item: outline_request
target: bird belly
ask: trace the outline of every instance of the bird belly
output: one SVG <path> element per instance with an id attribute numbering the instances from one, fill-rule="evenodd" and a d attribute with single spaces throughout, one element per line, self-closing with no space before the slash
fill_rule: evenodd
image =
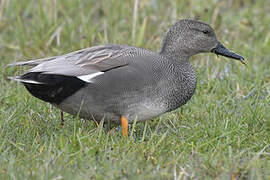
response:
<path id="1" fill-rule="evenodd" d="M 159 102 L 159 98 L 150 95 L 146 96 L 139 96 L 135 93 L 129 92 L 130 93 L 109 94 L 100 90 L 98 90 L 92 87 L 85 87 L 78 91 L 74 94 L 63 101 L 59 104 L 55 106 L 64 111 L 78 117 L 91 120 L 100 121 L 104 118 L 104 122 L 110 121 L 116 123 L 120 123 L 120 116 L 123 115 L 128 119 L 129 123 L 136 121 L 142 121 L 154 118 L 156 116 L 165 112 L 166 112 L 166 107 L 164 103 Z"/>

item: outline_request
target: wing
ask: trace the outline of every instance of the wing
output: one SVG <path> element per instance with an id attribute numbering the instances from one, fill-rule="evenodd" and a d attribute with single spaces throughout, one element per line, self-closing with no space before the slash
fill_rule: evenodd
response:
<path id="1" fill-rule="evenodd" d="M 123 58 L 118 58 L 128 55 L 130 46 L 122 45 L 107 45 L 103 46 L 96 46 L 84 49 L 67 54 L 61 56 L 57 56 L 48 58 L 33 60 L 25 62 L 20 62 L 11 64 L 8 66 L 20 66 L 22 65 L 35 66 L 27 71 L 25 74 L 30 73 L 48 74 L 68 76 L 74 76 L 79 78 L 87 82 L 91 82 L 91 79 L 99 75 L 103 74 L 103 73 L 112 69 L 128 65 L 128 62 Z M 18 77 L 15 77 L 14 80 L 20 81 Z M 31 82 L 28 78 L 28 83 L 32 83 Z"/>

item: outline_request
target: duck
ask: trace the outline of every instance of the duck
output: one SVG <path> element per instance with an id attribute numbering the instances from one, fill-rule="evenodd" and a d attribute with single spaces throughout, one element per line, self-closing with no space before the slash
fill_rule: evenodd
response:
<path id="1" fill-rule="evenodd" d="M 190 61 L 191 56 L 201 53 L 212 53 L 237 60 L 245 65 L 244 57 L 233 52 L 228 49 L 219 41 L 213 28 L 209 25 L 199 20 L 187 19 L 183 19 L 178 21 L 169 28 L 163 40 L 161 51 L 156 52 L 142 48 L 129 45 L 108 44 L 90 47 L 62 55 L 51 57 L 20 62 L 9 64 L 9 66 L 30 66 L 31 68 L 21 75 L 9 78 L 23 84 L 30 94 L 39 99 L 49 103 L 63 111 L 84 119 L 116 123 L 121 125 L 123 137 L 128 135 L 128 124 L 134 122 L 135 120 L 139 122 L 152 119 L 157 116 L 176 109 L 182 106 L 188 102 L 195 92 L 197 81 L 197 76 L 196 71 Z"/>

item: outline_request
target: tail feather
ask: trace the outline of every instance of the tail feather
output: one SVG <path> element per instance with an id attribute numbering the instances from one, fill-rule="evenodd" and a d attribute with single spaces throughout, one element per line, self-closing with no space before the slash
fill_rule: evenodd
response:
<path id="1" fill-rule="evenodd" d="M 16 66 L 35 66 L 40 64 L 46 61 L 52 60 L 56 58 L 57 57 L 48 57 L 50 58 L 45 58 L 32 60 L 28 61 L 24 61 L 12 63 L 7 65 L 7 67 Z"/>
<path id="2" fill-rule="evenodd" d="M 8 77 L 8 79 L 16 81 L 23 83 L 38 84 L 44 84 L 44 83 L 29 79 L 24 79 L 20 77 L 22 76 L 17 76 L 13 77 Z"/>

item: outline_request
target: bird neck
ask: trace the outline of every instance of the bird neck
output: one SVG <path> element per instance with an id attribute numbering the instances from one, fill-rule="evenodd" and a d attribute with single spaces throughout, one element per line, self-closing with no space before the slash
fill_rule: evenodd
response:
<path id="1" fill-rule="evenodd" d="M 174 59 L 180 61 L 178 60 L 185 61 L 189 61 L 190 57 L 195 54 L 189 53 L 192 51 L 190 51 L 183 46 L 180 45 L 182 44 L 176 45 L 172 42 L 166 39 L 167 40 L 163 41 L 162 47 L 159 53 L 163 56 L 164 56 L 170 59 Z"/>
<path id="2" fill-rule="evenodd" d="M 192 55 L 189 55 L 186 51 L 179 49 L 177 49 L 165 47 L 164 49 L 163 47 L 159 53 L 161 55 L 171 60 L 180 61 L 184 63 L 189 62 L 189 60 L 191 56 Z"/>

